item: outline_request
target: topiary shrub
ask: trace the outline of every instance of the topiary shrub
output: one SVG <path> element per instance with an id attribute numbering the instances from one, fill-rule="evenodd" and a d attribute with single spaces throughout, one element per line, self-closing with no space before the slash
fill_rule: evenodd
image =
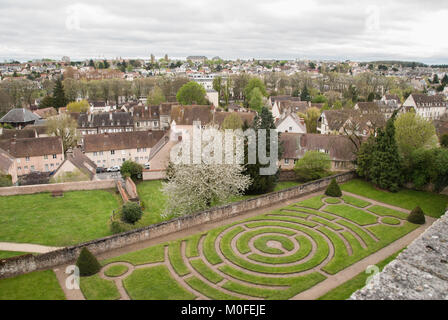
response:
<path id="1" fill-rule="evenodd" d="M 330 183 L 325 192 L 325 195 L 332 197 L 341 197 L 342 195 L 341 189 L 335 179 L 332 179 L 331 183 Z"/>
<path id="2" fill-rule="evenodd" d="M 90 276 L 95 274 L 99 272 L 101 268 L 100 264 L 96 258 L 88 249 L 84 247 L 81 251 L 81 252 L 77 260 L 76 265 L 79 269 L 80 273 L 80 276 Z"/>
<path id="3" fill-rule="evenodd" d="M 134 202 L 128 202 L 123 205 L 122 210 L 122 219 L 127 223 L 134 224 L 142 218 L 143 212 L 141 207 L 138 203 Z"/>
<path id="4" fill-rule="evenodd" d="M 425 216 L 423 210 L 418 206 L 412 210 L 407 219 L 410 222 L 414 224 L 425 224 Z"/>

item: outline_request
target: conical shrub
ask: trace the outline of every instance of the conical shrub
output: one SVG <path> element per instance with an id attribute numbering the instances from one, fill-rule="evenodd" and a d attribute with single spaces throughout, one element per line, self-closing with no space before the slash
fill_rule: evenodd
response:
<path id="1" fill-rule="evenodd" d="M 99 272 L 101 268 L 100 264 L 96 258 L 88 249 L 84 247 L 81 251 L 81 252 L 77 260 L 76 265 L 79 269 L 80 273 L 80 276 L 90 276 L 95 274 Z"/>
<path id="2" fill-rule="evenodd" d="M 423 210 L 418 206 L 412 210 L 407 219 L 410 222 L 414 224 L 425 224 L 425 216 Z"/>
<path id="3" fill-rule="evenodd" d="M 327 188 L 325 192 L 325 195 L 332 197 L 341 197 L 342 195 L 341 189 L 336 181 L 336 179 L 333 179 Z"/>

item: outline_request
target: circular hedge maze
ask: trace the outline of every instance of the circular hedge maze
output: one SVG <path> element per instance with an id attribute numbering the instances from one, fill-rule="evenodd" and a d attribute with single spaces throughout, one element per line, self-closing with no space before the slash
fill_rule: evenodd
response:
<path id="1" fill-rule="evenodd" d="M 87 299 L 107 298 L 142 299 L 289 299 L 364 258 L 417 228 L 406 221 L 407 213 L 403 210 L 382 206 L 351 195 L 346 195 L 341 198 L 315 197 L 265 214 L 217 228 L 204 233 L 130 253 L 103 262 L 104 267 L 96 279 L 81 279 L 81 288 Z M 93 285 L 102 287 L 107 294 L 101 297 L 88 293 L 93 292 Z"/>

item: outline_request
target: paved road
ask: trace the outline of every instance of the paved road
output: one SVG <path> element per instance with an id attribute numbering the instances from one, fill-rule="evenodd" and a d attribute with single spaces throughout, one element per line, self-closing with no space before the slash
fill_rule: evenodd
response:
<path id="1" fill-rule="evenodd" d="M 33 244 L 10 243 L 5 242 L 0 242 L 0 251 L 12 251 L 16 252 L 37 253 L 45 253 L 61 249 L 60 247 L 55 247 L 45 246 Z"/>

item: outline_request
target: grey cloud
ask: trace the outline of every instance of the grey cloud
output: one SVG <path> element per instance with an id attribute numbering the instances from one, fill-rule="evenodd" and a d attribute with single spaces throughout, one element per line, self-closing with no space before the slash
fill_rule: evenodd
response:
<path id="1" fill-rule="evenodd" d="M 148 57 L 151 52 L 159 56 L 167 53 L 171 56 L 182 57 L 192 54 L 217 55 L 229 58 L 302 58 L 372 59 L 381 58 L 444 62 L 448 61 L 444 54 L 448 48 L 445 41 L 429 41 L 441 35 L 448 25 L 439 17 L 448 17 L 448 1 L 391 0 L 387 1 L 332 1 L 328 0 L 286 1 L 227 1 L 201 0 L 179 1 L 167 0 L 138 1 L 134 0 L 84 1 L 0 0 L 0 59 L 53 57 L 58 59 L 65 54 L 77 59 L 95 56 L 116 57 Z M 378 30 L 366 32 L 366 24 L 373 11 L 379 13 Z M 431 29 L 431 16 L 438 17 L 435 26 L 440 28 Z M 426 30 L 433 35 L 429 38 L 425 36 Z"/>

